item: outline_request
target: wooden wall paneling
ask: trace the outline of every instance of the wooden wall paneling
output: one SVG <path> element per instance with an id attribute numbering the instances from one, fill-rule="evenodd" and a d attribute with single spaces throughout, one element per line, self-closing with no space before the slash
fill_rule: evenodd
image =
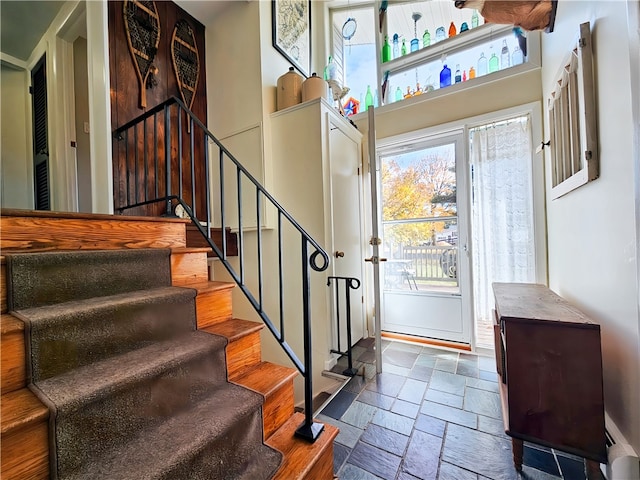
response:
<path id="1" fill-rule="evenodd" d="M 155 87 L 147 90 L 147 109 L 153 108 L 173 96 L 180 97 L 171 57 L 171 36 L 176 22 L 181 19 L 187 20 L 195 31 L 201 69 L 193 109 L 195 115 L 206 125 L 205 29 L 202 25 L 172 2 L 155 1 L 160 19 L 160 41 L 154 63 L 158 70 Z M 122 125 L 143 113 L 138 104 L 138 84 L 134 65 L 127 44 L 123 16 L 123 1 L 108 2 L 109 16 L 109 37 L 112 102 L 112 130 Z M 157 171 L 154 164 L 153 129 L 148 127 L 147 162 L 147 178 L 144 174 L 144 160 L 143 129 L 139 130 L 138 167 L 138 201 L 143 201 L 145 188 L 149 199 L 155 196 L 154 180 L 159 180 L 159 197 L 166 194 L 164 158 L 164 117 L 162 113 L 157 116 L 160 122 L 157 133 L 157 153 L 160 160 Z M 129 147 L 129 168 L 133 168 L 134 160 L 132 148 L 134 140 L 130 138 L 128 143 L 114 141 L 114 160 L 113 164 L 114 184 L 114 204 L 116 208 L 127 203 L 127 191 L 132 201 L 135 181 L 131 171 L 127 190 L 125 146 Z M 202 220 L 205 206 L 204 189 L 204 135 L 199 131 L 194 137 L 195 180 L 198 185 L 196 209 Z M 182 165 L 185 187 L 182 192 L 188 202 L 192 204 L 191 191 L 190 147 L 188 136 L 184 138 Z M 179 193 L 178 182 L 179 163 L 177 137 L 174 133 L 172 137 L 172 193 Z M 165 211 L 165 205 L 160 203 L 127 211 L 127 215 L 162 215 Z M 187 134 L 186 114 L 183 118 L 183 133 Z M 177 113 L 173 111 L 171 121 L 177 123 Z"/>

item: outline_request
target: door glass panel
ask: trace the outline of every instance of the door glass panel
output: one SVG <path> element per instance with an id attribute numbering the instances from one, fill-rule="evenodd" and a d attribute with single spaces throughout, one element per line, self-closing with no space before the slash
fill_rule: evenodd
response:
<path id="1" fill-rule="evenodd" d="M 421 292 L 436 292 L 459 293 L 457 270 L 458 250 L 458 231 L 455 160 L 455 143 L 418 149 L 381 157 L 382 227 L 382 256 L 388 258 L 383 267 L 383 289 L 388 290 L 399 290 Z"/>

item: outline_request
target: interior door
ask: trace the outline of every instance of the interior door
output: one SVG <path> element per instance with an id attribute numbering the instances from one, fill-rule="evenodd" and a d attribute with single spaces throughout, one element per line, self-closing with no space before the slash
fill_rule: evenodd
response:
<path id="1" fill-rule="evenodd" d="M 34 194 L 35 192 L 34 204 L 36 210 L 50 210 L 50 179 L 49 166 L 47 97 L 46 56 L 43 55 L 31 72 L 31 86 L 33 117 L 33 150 L 34 172 Z"/>
<path id="2" fill-rule="evenodd" d="M 468 241 L 467 174 L 463 132 L 451 134 L 390 146 L 379 151 L 380 172 L 379 179 L 381 203 L 380 210 L 381 256 L 388 260 L 381 265 L 382 315 L 382 331 L 418 336 L 449 342 L 470 343 L 471 333 L 470 270 L 467 252 Z"/>
<path id="3" fill-rule="evenodd" d="M 329 122 L 329 130 L 331 186 L 331 199 L 333 243 L 332 259 L 334 276 L 356 278 L 360 283 L 363 279 L 362 248 L 362 193 L 359 174 L 361 150 L 359 137 L 351 137 L 341 129 Z M 350 290 L 351 338 L 352 346 L 366 335 L 363 303 L 364 285 L 361 284 L 359 288 Z M 347 347 L 344 285 L 341 285 L 339 302 L 341 310 L 340 319 L 340 350 L 345 352 Z M 335 308 L 335 293 L 333 296 Z"/>

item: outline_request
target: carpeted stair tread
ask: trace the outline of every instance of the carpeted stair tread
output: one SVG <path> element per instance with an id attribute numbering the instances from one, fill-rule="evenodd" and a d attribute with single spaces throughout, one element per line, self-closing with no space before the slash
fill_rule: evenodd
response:
<path id="1" fill-rule="evenodd" d="M 24 253 L 6 255 L 8 296 L 9 310 L 16 310 L 56 304 L 68 301 L 127 292 L 171 285 L 170 249 L 133 249 L 129 250 L 110 250 Z"/>
<path id="2" fill-rule="evenodd" d="M 126 444 L 119 445 L 91 463 L 84 465 L 83 469 L 68 476 L 68 480 L 95 479 L 147 480 L 156 479 L 188 480 L 213 479 L 246 480 L 269 479 L 278 468 L 282 457 L 280 453 L 263 445 L 260 441 L 248 443 L 244 437 L 255 435 L 247 424 L 259 420 L 261 397 L 255 393 L 231 384 L 226 384 L 190 409 L 172 417 L 155 428 L 144 430 Z M 218 451 L 222 449 L 229 450 L 229 454 L 212 461 L 211 449 Z"/>
<path id="3" fill-rule="evenodd" d="M 111 395 L 118 389 L 125 389 L 135 384 L 145 377 L 151 377 L 178 365 L 182 362 L 225 349 L 226 342 L 225 338 L 198 331 L 194 331 L 172 340 L 154 343 L 146 347 L 82 367 L 70 372 L 38 382 L 38 386 L 58 408 L 76 406 L 80 407 L 88 399 L 94 399 L 102 395 Z"/>
<path id="4" fill-rule="evenodd" d="M 193 480 L 207 479 L 264 480 L 272 478 L 282 461 L 282 454 L 263 443 L 262 395 L 227 381 L 226 349 L 228 338 L 196 329 L 196 295 L 234 287 L 227 282 L 200 282 L 185 288 L 172 286 L 172 258 L 170 249 L 141 249 L 27 253 L 6 255 L 9 307 L 24 322 L 30 389 L 47 408 L 52 480 L 90 479 Z M 27 415 L 41 417 L 41 410 Z M 210 302 L 209 309 L 222 308 Z M 203 309 L 203 302 L 198 298 L 198 308 Z"/>
<path id="5" fill-rule="evenodd" d="M 91 363 L 147 345 L 152 342 L 165 340 L 179 334 L 195 330 L 195 290 L 176 287 L 159 287 L 152 289 L 103 297 L 99 297 L 16 311 L 15 314 L 29 323 L 30 345 L 33 381 L 39 381 Z"/>

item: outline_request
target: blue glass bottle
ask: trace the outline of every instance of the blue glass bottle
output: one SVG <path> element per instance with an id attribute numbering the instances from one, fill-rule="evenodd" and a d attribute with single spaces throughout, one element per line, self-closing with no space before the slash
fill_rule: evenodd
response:
<path id="1" fill-rule="evenodd" d="M 445 39 L 446 38 L 445 31 L 444 27 L 443 26 L 436 28 L 436 32 L 435 41 L 436 43 L 441 41 Z"/>
<path id="2" fill-rule="evenodd" d="M 440 87 L 443 88 L 451 85 L 451 71 L 447 66 L 445 63 L 440 73 Z"/>
<path id="3" fill-rule="evenodd" d="M 457 63 L 455 72 L 454 81 L 456 83 L 460 83 L 462 80 L 461 72 L 459 63 L 458 65 Z"/>
<path id="4" fill-rule="evenodd" d="M 417 51 L 419 48 L 419 42 L 418 38 L 413 38 L 410 43 L 410 51 L 413 52 Z"/>

